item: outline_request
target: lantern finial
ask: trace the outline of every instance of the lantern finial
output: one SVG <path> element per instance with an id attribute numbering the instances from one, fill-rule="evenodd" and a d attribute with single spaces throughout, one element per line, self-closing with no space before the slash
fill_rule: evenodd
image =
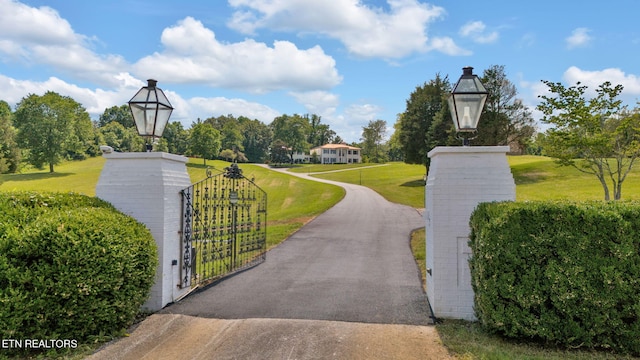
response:
<path id="1" fill-rule="evenodd" d="M 152 143 L 155 139 L 161 137 L 166 125 L 173 110 L 173 108 L 162 90 L 157 87 L 157 81 L 154 79 L 147 79 L 148 85 L 140 89 L 128 103 L 139 135 L 150 138 L 151 144 L 147 144 L 147 149 L 149 152 Z"/>
<path id="2" fill-rule="evenodd" d="M 450 109 L 455 128 L 457 133 L 475 133 L 477 130 L 477 126 L 482 111 L 488 95 L 487 91 L 476 75 L 473 74 L 473 67 L 468 66 L 463 68 L 463 73 L 455 86 L 448 99 Z M 468 146 L 470 137 L 468 136 L 463 138 L 463 144 Z"/>

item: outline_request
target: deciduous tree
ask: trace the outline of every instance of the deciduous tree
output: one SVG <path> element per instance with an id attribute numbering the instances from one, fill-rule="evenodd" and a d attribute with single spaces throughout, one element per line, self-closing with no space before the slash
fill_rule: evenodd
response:
<path id="1" fill-rule="evenodd" d="M 275 118 L 270 125 L 273 133 L 274 144 L 272 145 L 272 149 L 276 147 L 275 141 L 280 140 L 286 147 L 290 158 L 290 162 L 293 163 L 293 155 L 297 152 L 304 152 L 308 150 L 309 146 L 307 141 L 309 129 L 309 124 L 307 120 L 298 114 L 291 116 L 285 114 Z"/>
<path id="2" fill-rule="evenodd" d="M 135 124 L 130 110 L 128 105 L 125 104 L 120 106 L 113 106 L 106 109 L 99 117 L 98 123 L 98 127 L 103 127 L 107 125 L 112 122 L 116 122 L 120 123 L 123 127 L 128 128 L 135 128 Z"/>
<path id="3" fill-rule="evenodd" d="M 68 156 L 81 155 L 86 141 L 93 141 L 94 137 L 85 132 L 91 127 L 90 117 L 84 108 L 70 97 L 62 96 L 54 92 L 49 91 L 42 96 L 32 94 L 22 99 L 18 105 L 15 114 L 15 126 L 18 131 L 17 141 L 20 147 L 28 150 L 27 161 L 38 168 L 42 168 L 45 164 L 49 164 L 49 171 L 54 173 L 54 166 Z"/>
<path id="4" fill-rule="evenodd" d="M 102 138 L 105 144 L 111 147 L 118 152 L 136 152 L 143 151 L 145 146 L 143 138 L 139 136 L 135 128 L 125 128 L 120 122 L 114 121 L 98 129 L 98 131 L 102 134 Z"/>
<path id="5" fill-rule="evenodd" d="M 208 123 L 198 122 L 192 125 L 190 132 L 190 151 L 192 155 L 202 156 L 204 165 L 206 165 L 206 159 L 214 159 L 220 153 L 221 143 L 221 137 L 220 132 Z"/>
<path id="6" fill-rule="evenodd" d="M 512 145 L 522 151 L 530 141 L 535 131 L 533 118 L 530 111 L 517 96 L 517 90 L 514 84 L 508 79 L 503 65 L 494 65 L 485 71 L 480 79 L 489 93 L 482 116 L 478 125 L 478 135 L 474 142 L 476 144 L 492 146 L 503 145 Z"/>
<path id="7" fill-rule="evenodd" d="M 311 147 L 316 147 L 330 143 L 335 138 L 336 134 L 333 130 L 331 130 L 329 124 L 321 124 L 321 116 L 314 114 L 308 114 L 304 116 L 306 117 L 309 123 L 309 134 L 307 140 Z"/>
<path id="8" fill-rule="evenodd" d="M 166 139 L 167 142 L 168 152 L 175 154 L 183 155 L 187 153 L 189 145 L 189 131 L 185 129 L 181 123 L 177 121 L 168 123 L 163 134 L 163 139 Z"/>
<path id="9" fill-rule="evenodd" d="M 385 162 L 387 159 L 386 152 L 382 151 L 381 147 L 384 141 L 386 134 L 386 121 L 382 120 L 371 120 L 366 127 L 363 127 L 362 138 L 361 137 L 363 148 L 363 155 L 367 156 L 369 162 L 380 163 Z"/>
<path id="10" fill-rule="evenodd" d="M 243 141 L 244 153 L 248 161 L 259 163 L 267 160 L 269 147 L 272 140 L 272 133 L 268 126 L 257 120 L 252 120 L 246 119 L 246 121 L 241 121 L 243 137 Z"/>
<path id="11" fill-rule="evenodd" d="M 613 86 L 609 81 L 605 82 L 596 89 L 596 95 L 588 99 L 586 95 L 587 86 L 582 85 L 578 82 L 575 86 L 566 87 L 562 84 L 548 81 L 543 81 L 548 87 L 551 95 L 539 96 L 543 100 L 537 107 L 544 115 L 541 121 L 552 126 L 543 137 L 543 154 L 556 158 L 560 165 L 571 166 L 582 172 L 596 176 L 603 188 L 605 200 L 610 200 L 609 181 L 613 190 L 613 200 L 620 200 L 622 195 L 622 185 L 640 153 L 640 114 L 637 108 L 630 113 L 618 98 L 623 89 L 622 85 Z"/>
<path id="12" fill-rule="evenodd" d="M 14 173 L 18 168 L 20 157 L 20 150 L 16 142 L 16 132 L 12 124 L 12 112 L 10 107 L 6 101 L 0 101 L 0 173 Z"/>

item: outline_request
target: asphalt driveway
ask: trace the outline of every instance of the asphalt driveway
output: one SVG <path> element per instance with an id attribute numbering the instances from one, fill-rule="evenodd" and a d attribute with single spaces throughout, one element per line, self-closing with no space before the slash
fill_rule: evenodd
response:
<path id="1" fill-rule="evenodd" d="M 128 336 L 106 345 L 88 358 L 93 360 L 188 359 L 366 359 L 405 360 L 452 359 L 431 322 L 430 312 L 426 296 L 423 292 L 419 271 L 408 245 L 411 230 L 425 226 L 416 209 L 390 203 L 370 189 L 355 185 L 339 184 L 347 189 L 345 198 L 331 209 L 315 219 L 267 254 L 267 260 L 258 266 L 225 279 L 180 301 L 145 319 Z M 307 201 L 313 201 L 312 193 Z"/>
<path id="2" fill-rule="evenodd" d="M 431 324 L 429 308 L 420 280 L 419 270 L 410 251 L 409 240 L 411 231 L 425 225 L 417 210 L 410 207 L 391 203 L 372 190 L 362 186 L 338 183 L 346 189 L 346 196 L 341 202 L 309 223 L 276 248 L 268 252 L 266 261 L 261 265 L 225 279 L 162 310 L 164 314 L 178 314 L 221 319 L 267 318 L 325 320 L 369 323 L 422 325 Z M 309 194 L 308 201 L 313 201 L 313 194 Z"/>

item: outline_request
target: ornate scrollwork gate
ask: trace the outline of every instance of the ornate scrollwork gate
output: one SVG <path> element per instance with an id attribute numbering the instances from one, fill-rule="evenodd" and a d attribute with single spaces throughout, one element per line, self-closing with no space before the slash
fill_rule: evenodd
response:
<path id="1" fill-rule="evenodd" d="M 251 180 L 244 177 L 237 164 L 233 164 L 221 174 L 214 176 L 207 170 L 207 178 L 181 191 L 183 203 L 181 246 L 182 250 L 181 283 L 182 288 L 202 285 L 229 274 L 258 264 L 264 261 L 266 256 L 266 213 L 267 198 L 266 193 Z"/>

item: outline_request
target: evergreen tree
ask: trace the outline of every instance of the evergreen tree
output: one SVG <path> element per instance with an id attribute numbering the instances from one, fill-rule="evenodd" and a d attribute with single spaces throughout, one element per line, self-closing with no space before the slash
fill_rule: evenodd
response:
<path id="1" fill-rule="evenodd" d="M 442 77 L 436 73 L 436 78 L 414 89 L 406 103 L 406 110 L 398 118 L 399 125 L 395 128 L 399 131 L 398 140 L 402 147 L 405 162 L 411 164 L 428 164 L 427 154 L 435 145 L 447 145 L 449 138 L 442 135 L 447 132 L 438 127 L 432 126 L 437 116 L 446 116 L 440 112 L 448 112 L 448 106 L 445 99 L 449 95 L 451 86 L 447 77 Z M 444 124 L 444 129 L 449 129 L 454 125 L 450 123 L 449 125 Z"/>

